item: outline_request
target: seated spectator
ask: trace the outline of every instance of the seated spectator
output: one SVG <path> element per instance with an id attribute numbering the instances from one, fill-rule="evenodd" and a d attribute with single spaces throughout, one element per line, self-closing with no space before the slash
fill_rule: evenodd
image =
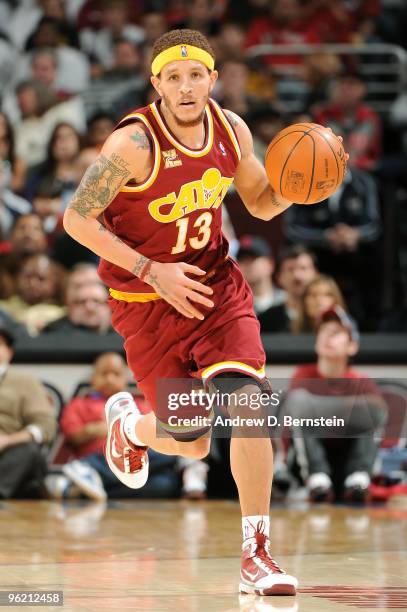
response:
<path id="1" fill-rule="evenodd" d="M 263 44 L 277 44 L 281 45 L 304 44 L 310 44 L 319 43 L 320 40 L 316 30 L 312 23 L 307 23 L 302 19 L 301 8 L 299 0 L 276 0 L 269 4 L 269 16 L 256 19 L 249 25 L 246 40 L 246 48 L 250 49 L 252 47 Z M 290 73 L 293 66 L 301 64 L 301 60 L 299 56 L 291 55 L 265 55 L 263 58 L 264 62 L 281 72 L 291 67 Z"/>
<path id="2" fill-rule="evenodd" d="M 141 27 L 128 23 L 128 3 L 124 0 L 103 0 L 102 26 L 99 30 L 95 31 L 85 28 L 80 33 L 81 48 L 87 55 L 101 64 L 103 68 L 110 68 L 113 64 L 113 51 L 114 41 L 120 38 L 127 40 L 136 45 L 143 43 L 144 39 L 144 33 Z"/>
<path id="3" fill-rule="evenodd" d="M 22 159 L 17 156 L 15 151 L 14 132 L 10 122 L 6 114 L 1 112 L 0 113 L 0 164 L 2 161 L 9 164 L 11 176 L 9 184 L 9 188 L 12 192 L 21 193 L 23 189 L 25 181 L 26 167 Z"/>
<path id="4" fill-rule="evenodd" d="M 97 111 L 115 109 L 115 117 L 119 118 L 129 110 L 139 107 L 141 103 L 141 97 L 146 82 L 142 72 L 142 58 L 139 50 L 132 41 L 122 38 L 114 41 L 113 46 L 113 59 L 112 64 L 109 68 L 102 71 L 99 77 L 92 80 L 87 90 L 82 93 L 82 99 L 84 103 L 87 116 L 91 116 Z"/>
<path id="5" fill-rule="evenodd" d="M 246 120 L 250 112 L 253 111 L 257 101 L 254 97 L 248 95 L 247 90 L 249 74 L 249 70 L 246 63 L 243 59 L 235 58 L 226 59 L 222 64 L 220 72 L 220 76 L 216 84 L 216 98 L 221 106 L 236 113 Z"/>
<path id="6" fill-rule="evenodd" d="M 74 291 L 83 287 L 94 283 L 103 285 L 98 274 L 97 269 L 97 265 L 86 262 L 82 262 L 75 265 L 71 270 L 69 277 L 69 286 L 70 290 Z"/>
<path id="7" fill-rule="evenodd" d="M 84 128 L 84 112 L 82 103 L 78 97 L 59 103 L 53 93 L 42 84 L 32 81 L 26 81 L 17 86 L 17 98 L 18 108 L 21 114 L 21 118 L 15 117 L 17 123 L 16 134 L 16 149 L 17 153 L 29 167 L 34 166 L 43 162 L 47 156 L 47 147 L 55 127 L 60 123 L 68 123 L 81 133 Z"/>
<path id="8" fill-rule="evenodd" d="M 266 151 L 270 143 L 279 131 L 286 127 L 285 117 L 277 106 L 267 105 L 263 103 L 262 105 L 250 110 L 249 122 L 252 130 L 254 151 L 257 158 L 263 163 Z"/>
<path id="9" fill-rule="evenodd" d="M 46 471 L 44 456 L 41 452 L 41 444 L 50 442 L 54 437 L 56 426 L 56 421 L 51 404 L 42 385 L 32 376 L 15 369 L 10 365 L 13 355 L 14 336 L 9 326 L 0 329 L 0 369 L 1 375 L 0 414 L 0 499 L 9 499 L 19 497 L 41 497 L 44 491 L 43 482 Z"/>
<path id="10" fill-rule="evenodd" d="M 221 58 L 225 59 L 229 57 L 235 57 L 237 53 L 241 56 L 244 56 L 245 44 L 245 28 L 237 22 L 228 21 L 222 24 L 219 36 L 219 46 L 221 54 Z"/>
<path id="11" fill-rule="evenodd" d="M 103 335 L 112 331 L 111 322 L 111 315 L 108 303 L 108 292 L 105 286 L 99 282 L 81 286 L 76 288 L 71 286 L 68 278 L 65 302 L 67 311 L 67 315 L 49 324 L 42 330 L 44 333 L 61 332 L 67 333 L 78 332 L 85 332 L 95 334 Z"/>
<path id="12" fill-rule="evenodd" d="M 144 32 L 144 36 L 145 36 L 143 44 L 146 48 L 152 46 L 157 39 L 167 32 L 168 28 L 167 21 L 163 12 L 150 10 L 146 10 L 141 17 L 140 24 Z"/>
<path id="13" fill-rule="evenodd" d="M 340 290 L 335 280 L 331 277 L 323 275 L 318 275 L 306 286 L 301 298 L 301 304 L 297 318 L 292 325 L 292 331 L 295 333 L 306 333 L 315 332 L 319 323 L 321 315 L 326 310 L 339 306 L 345 310 L 346 308 L 344 299 Z"/>
<path id="14" fill-rule="evenodd" d="M 25 190 L 25 195 L 31 202 L 40 184 L 44 182 L 52 183 L 58 180 L 64 193 L 64 200 L 66 204 L 71 198 L 76 187 L 76 159 L 80 150 L 80 136 L 77 130 L 69 123 L 59 123 L 53 130 L 47 146 L 47 156 L 44 162 L 36 166 L 32 167 L 28 175 Z"/>
<path id="15" fill-rule="evenodd" d="M 17 217 L 11 230 L 8 248 L 0 257 L 0 298 L 4 299 L 10 297 L 13 293 L 15 280 L 18 269 L 25 258 L 30 255 L 42 253 L 46 253 L 47 249 L 47 242 L 45 233 L 42 226 L 41 219 L 35 213 L 27 213 Z"/>
<path id="16" fill-rule="evenodd" d="M 50 177 L 42 180 L 37 187 L 34 193 L 33 202 L 33 211 L 40 217 L 45 233 L 46 231 L 48 245 L 50 248 L 54 246 L 56 240 L 61 233 L 64 232 L 62 221 L 63 213 L 65 208 L 63 198 L 64 189 L 62 183 Z"/>
<path id="17" fill-rule="evenodd" d="M 259 237 L 246 235 L 240 238 L 240 243 L 237 258 L 241 270 L 253 293 L 254 309 L 260 323 L 261 328 L 261 332 L 275 332 L 286 331 L 287 323 L 287 319 L 284 302 L 286 297 L 284 292 L 273 286 L 272 275 L 274 271 L 274 261 L 271 250 L 266 241 Z"/>
<path id="18" fill-rule="evenodd" d="M 363 102 L 366 94 L 366 85 L 361 76 L 354 72 L 347 72 L 338 77 L 335 85 L 332 89 L 331 98 L 327 103 L 313 109 L 314 120 L 318 123 L 332 128 L 336 135 L 342 136 L 344 140 L 344 146 L 349 156 L 349 166 L 364 170 L 374 170 L 381 155 L 382 122 L 378 114 Z"/>
<path id="19" fill-rule="evenodd" d="M 10 189 L 12 179 L 11 166 L 8 161 L 3 161 L 0 157 L 0 240 L 5 241 L 10 237 L 10 233 L 15 222 L 21 215 L 29 213 L 31 209 L 29 202 L 16 194 Z"/>
<path id="20" fill-rule="evenodd" d="M 275 278 L 278 284 L 286 293 L 286 297 L 284 305 L 285 317 L 285 326 L 279 331 L 291 331 L 292 326 L 297 320 L 301 311 L 302 297 L 306 287 L 311 280 L 317 276 L 318 272 L 315 255 L 305 247 L 301 245 L 297 245 L 292 247 L 287 247 L 281 250 L 277 258 Z"/>
<path id="21" fill-rule="evenodd" d="M 108 497 L 173 497 L 179 487 L 179 477 L 175 470 L 176 458 L 160 454 L 149 449 L 150 476 L 146 486 L 139 490 L 130 489 L 121 483 L 111 471 L 104 456 L 104 449 L 106 438 L 105 402 L 111 396 L 127 388 L 128 380 L 126 365 L 122 357 L 115 353 L 104 353 L 95 361 L 91 381 L 91 390 L 83 397 L 76 397 L 64 407 L 60 424 L 61 430 L 77 459 L 66 464 L 62 468 L 64 476 L 47 479 L 50 492 L 55 497 L 74 497 L 73 485 L 87 497 L 102 500 Z M 149 411 L 138 400 L 139 408 L 144 412 Z"/>
<path id="22" fill-rule="evenodd" d="M 220 30 L 220 22 L 216 13 L 213 0 L 190 0 L 190 2 L 186 3 L 186 17 L 177 23 L 173 24 L 173 29 L 189 29 L 201 31 L 205 36 L 214 37 L 218 35 Z"/>
<path id="23" fill-rule="evenodd" d="M 370 42 L 376 30 L 376 22 L 380 12 L 380 0 L 357 0 L 350 2 L 343 0 L 333 3 L 328 0 L 307 0 L 303 6 L 304 15 L 309 21 L 313 23 L 322 41 L 328 43 L 347 43 L 351 42 L 358 44 Z"/>
<path id="24" fill-rule="evenodd" d="M 343 291 L 351 313 L 362 324 L 364 329 L 374 329 L 380 316 L 381 306 L 379 296 L 381 292 L 381 250 L 379 244 L 381 224 L 377 189 L 374 180 L 365 172 L 355 169 L 347 172 L 344 181 L 335 194 L 325 201 L 306 208 L 298 205 L 290 208 L 285 217 L 284 230 L 287 237 L 294 243 L 301 241 L 315 252 L 321 265 L 321 271 L 334 277 Z"/>
<path id="25" fill-rule="evenodd" d="M 110 113 L 103 111 L 98 111 L 88 120 L 87 127 L 87 141 L 86 143 L 88 147 L 94 147 L 100 150 L 106 139 L 111 133 L 115 126 L 115 121 Z"/>
<path id="26" fill-rule="evenodd" d="M 316 437 L 315 428 L 296 427 L 292 434 L 302 478 L 306 483 L 311 501 L 322 502 L 343 499 L 352 503 L 365 503 L 369 498 L 369 487 L 372 470 L 378 451 L 377 433 L 386 418 L 386 405 L 375 383 L 349 366 L 349 361 L 359 350 L 359 336 L 354 324 L 340 307 L 336 307 L 322 314 L 317 331 L 316 342 L 317 363 L 298 367 L 293 376 L 290 389 L 284 404 L 285 413 L 298 418 L 344 418 L 345 427 L 335 430 L 324 427 L 319 431 L 325 432 L 325 437 Z"/>
<path id="27" fill-rule="evenodd" d="M 48 324 L 64 315 L 65 309 L 61 306 L 63 274 L 60 268 L 46 254 L 37 254 L 26 257 L 17 273 L 14 295 L 7 299 L 0 301 L 0 307 L 10 314 L 17 321 L 25 325 L 30 335 L 35 336 Z"/>

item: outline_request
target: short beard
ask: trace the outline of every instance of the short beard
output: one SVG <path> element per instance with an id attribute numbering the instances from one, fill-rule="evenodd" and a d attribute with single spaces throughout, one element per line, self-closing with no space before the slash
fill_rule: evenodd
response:
<path id="1" fill-rule="evenodd" d="M 166 108 L 171 115 L 178 127 L 188 128 L 189 127 L 195 127 L 199 125 L 203 122 L 205 114 L 205 106 L 201 113 L 195 118 L 190 120 L 184 120 L 179 118 L 172 110 L 167 97 L 162 96 Z"/>

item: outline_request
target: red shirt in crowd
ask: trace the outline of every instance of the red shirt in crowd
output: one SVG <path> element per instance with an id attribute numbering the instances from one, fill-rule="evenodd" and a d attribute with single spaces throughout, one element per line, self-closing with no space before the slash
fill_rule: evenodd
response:
<path id="1" fill-rule="evenodd" d="M 245 45 L 248 48 L 262 44 L 284 45 L 303 44 L 315 44 L 321 41 L 313 24 L 305 24 L 300 20 L 292 24 L 288 27 L 282 27 L 276 24 L 270 18 L 258 18 L 250 26 L 247 35 Z M 263 57 L 267 64 L 278 66 L 290 64 L 298 64 L 302 61 L 299 55 L 267 55 Z"/>
<path id="2" fill-rule="evenodd" d="M 97 392 L 92 392 L 84 397 L 76 397 L 69 402 L 65 407 L 63 411 L 60 423 L 61 430 L 65 437 L 68 438 L 82 429 L 87 424 L 91 422 L 105 422 L 105 409 L 106 398 Z M 75 454 L 78 458 L 84 457 L 93 453 L 103 453 L 106 440 L 105 436 L 92 440 L 74 448 Z M 147 413 L 148 409 L 144 402 L 137 398 L 137 405 L 142 413 Z"/>
<path id="3" fill-rule="evenodd" d="M 350 156 L 350 163 L 359 169 L 364 170 L 370 170 L 375 167 L 381 155 L 381 120 L 377 113 L 364 104 L 360 104 L 352 116 L 346 115 L 343 108 L 337 104 L 327 104 L 314 110 L 314 116 L 315 122 L 331 128 L 337 134 L 343 136 L 346 150 Z"/>
<path id="4" fill-rule="evenodd" d="M 349 367 L 341 378 L 326 378 L 319 372 L 317 363 L 297 367 L 293 375 L 290 386 L 291 390 L 303 388 L 308 390 L 315 395 L 334 396 L 361 394 L 368 395 L 382 395 L 375 382 L 361 373 Z"/>

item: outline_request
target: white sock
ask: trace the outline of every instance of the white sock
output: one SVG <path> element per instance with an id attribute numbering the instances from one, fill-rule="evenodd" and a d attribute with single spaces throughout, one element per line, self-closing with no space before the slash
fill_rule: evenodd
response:
<path id="1" fill-rule="evenodd" d="M 132 443 L 138 446 L 146 446 L 146 444 L 139 439 L 136 434 L 136 425 L 137 423 L 143 415 L 135 412 L 130 412 L 125 418 L 123 425 L 123 429 L 126 436 Z"/>
<path id="2" fill-rule="evenodd" d="M 254 537 L 258 527 L 262 529 L 260 530 L 269 538 L 270 524 L 270 519 L 269 515 L 252 515 L 242 517 L 242 524 L 243 538 L 244 540 L 251 537 Z M 263 521 L 264 525 L 262 523 Z"/>

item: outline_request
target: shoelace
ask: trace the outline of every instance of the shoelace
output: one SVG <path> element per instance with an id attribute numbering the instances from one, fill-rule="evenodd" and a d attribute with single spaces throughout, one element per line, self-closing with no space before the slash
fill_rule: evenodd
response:
<path id="1" fill-rule="evenodd" d="M 128 459 L 129 465 L 129 469 L 131 473 L 141 470 L 143 466 L 144 449 L 140 449 L 132 450 L 134 449 L 127 448 L 124 453 L 125 459 Z"/>

